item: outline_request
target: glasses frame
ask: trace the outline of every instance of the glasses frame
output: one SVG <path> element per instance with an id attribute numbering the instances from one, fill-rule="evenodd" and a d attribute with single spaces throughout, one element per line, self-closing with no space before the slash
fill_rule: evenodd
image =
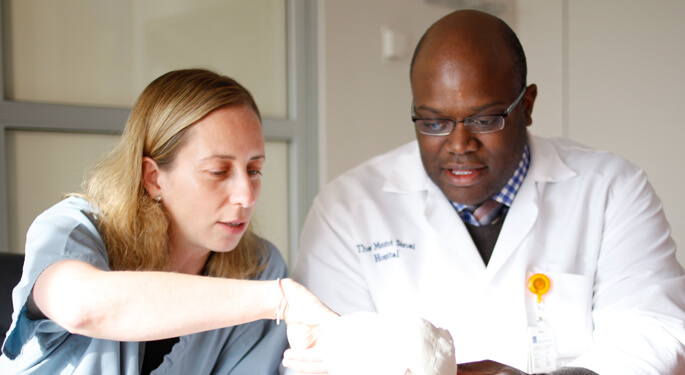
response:
<path id="1" fill-rule="evenodd" d="M 412 122 L 416 125 L 416 121 L 431 120 L 438 120 L 447 122 L 451 124 L 447 131 L 442 133 L 427 133 L 422 131 L 417 127 L 417 131 L 422 134 L 434 136 L 446 136 L 451 134 L 456 127 L 456 123 L 463 123 L 468 131 L 475 134 L 492 133 L 503 129 L 505 124 L 504 120 L 519 103 L 527 90 L 525 86 L 512 104 L 506 109 L 504 113 L 499 114 L 471 116 L 459 121 L 443 118 L 416 118 L 414 103 L 412 102 L 411 112 L 412 116 Z M 501 126 L 496 129 L 484 131 L 473 131 L 465 122 L 476 118 L 485 116 L 490 117 L 501 117 L 502 119 Z"/>

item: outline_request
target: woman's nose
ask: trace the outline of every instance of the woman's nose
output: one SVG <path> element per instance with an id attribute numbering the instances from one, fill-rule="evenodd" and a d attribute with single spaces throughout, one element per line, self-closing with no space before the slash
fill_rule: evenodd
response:
<path id="1" fill-rule="evenodd" d="M 243 207 L 250 207 L 256 204 L 258 193 L 258 187 L 259 181 L 255 181 L 246 173 L 238 177 L 237 176 L 231 187 L 230 196 L 230 200 L 232 204 L 239 205 Z"/>

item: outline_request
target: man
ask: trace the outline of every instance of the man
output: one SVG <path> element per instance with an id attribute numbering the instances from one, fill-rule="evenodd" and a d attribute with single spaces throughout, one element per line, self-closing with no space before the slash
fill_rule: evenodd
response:
<path id="1" fill-rule="evenodd" d="M 365 310 L 388 314 L 414 312 L 453 335 L 457 362 L 477 362 L 460 366 L 460 373 L 487 373 L 666 374 L 685 373 L 685 277 L 675 257 L 676 248 L 660 204 L 643 171 L 617 156 L 587 148 L 567 140 L 547 140 L 527 133 L 537 92 L 536 85 L 526 86 L 526 58 L 515 34 L 502 20 L 477 11 L 457 11 L 439 20 L 426 32 L 416 49 L 411 69 L 412 114 L 418 140 L 375 158 L 336 179 L 317 196 L 302 233 L 300 256 L 294 275 L 332 309 L 342 314 Z"/>

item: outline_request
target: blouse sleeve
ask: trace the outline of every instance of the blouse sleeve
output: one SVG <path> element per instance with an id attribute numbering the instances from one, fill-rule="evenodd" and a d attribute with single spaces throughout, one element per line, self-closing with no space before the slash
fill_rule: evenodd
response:
<path id="1" fill-rule="evenodd" d="M 50 208 L 37 217 L 28 230 L 25 251 L 25 260 L 21 279 L 13 292 L 13 321 L 3 346 L 3 354 L 12 359 L 19 355 L 23 347 L 34 337 L 45 355 L 68 336 L 68 332 L 57 324 L 47 319 L 33 320 L 27 316 L 26 302 L 39 275 L 50 265 L 61 260 L 79 260 L 104 270 L 109 270 L 106 249 L 96 227 L 94 210 L 87 201 L 76 197 L 70 197 Z"/>

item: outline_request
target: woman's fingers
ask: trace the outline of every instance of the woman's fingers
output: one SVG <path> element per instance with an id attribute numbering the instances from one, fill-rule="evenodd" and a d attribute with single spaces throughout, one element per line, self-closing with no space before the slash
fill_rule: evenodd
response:
<path id="1" fill-rule="evenodd" d="M 309 325 L 301 323 L 288 323 L 287 328 L 287 336 L 291 347 L 295 349 L 308 349 L 315 346 L 321 333 L 321 329 L 319 325 Z"/>
<path id="2" fill-rule="evenodd" d="M 328 321 L 340 317 L 323 304 L 306 288 L 290 279 L 283 279 L 282 283 L 286 302 L 284 313 L 284 319 L 287 325 L 287 335 L 291 349 L 284 353 L 283 365 L 295 371 L 299 374 L 328 374 L 323 362 L 318 342 L 323 334 L 324 327 Z"/>
<path id="3" fill-rule="evenodd" d="M 283 365 L 288 368 L 294 370 L 299 374 L 328 374 L 324 365 L 320 350 L 316 349 L 304 349 L 298 350 L 290 349 L 286 350 L 284 354 Z"/>

